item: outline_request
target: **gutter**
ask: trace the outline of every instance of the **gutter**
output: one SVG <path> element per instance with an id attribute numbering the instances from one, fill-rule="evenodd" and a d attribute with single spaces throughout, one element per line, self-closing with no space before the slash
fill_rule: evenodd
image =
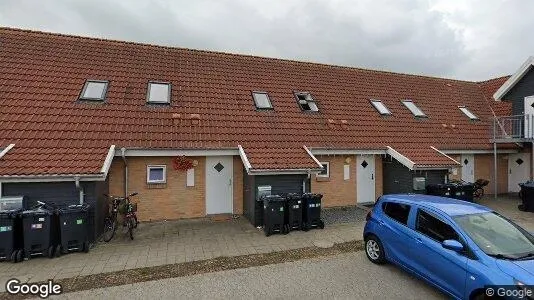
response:
<path id="1" fill-rule="evenodd" d="M 124 148 L 121 148 L 121 156 L 124 163 L 124 197 L 127 197 L 128 193 L 128 166 L 125 153 L 126 153 L 126 148 L 122 147 Z"/>

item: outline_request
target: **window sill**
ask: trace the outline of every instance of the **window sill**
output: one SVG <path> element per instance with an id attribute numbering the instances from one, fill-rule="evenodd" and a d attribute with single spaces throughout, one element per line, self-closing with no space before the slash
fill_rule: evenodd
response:
<path id="1" fill-rule="evenodd" d="M 165 189 L 167 186 L 167 184 L 165 183 L 147 183 L 146 186 L 147 189 Z"/>
<path id="2" fill-rule="evenodd" d="M 328 182 L 330 181 L 330 177 L 322 177 L 316 176 L 316 181 L 321 182 Z"/>

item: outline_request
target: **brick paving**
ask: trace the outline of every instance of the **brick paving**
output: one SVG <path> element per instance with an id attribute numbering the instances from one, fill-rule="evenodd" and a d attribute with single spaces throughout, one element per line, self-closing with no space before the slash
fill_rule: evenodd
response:
<path id="1" fill-rule="evenodd" d="M 283 250 L 307 247 L 326 242 L 331 243 L 337 243 L 361 239 L 364 224 L 359 222 L 331 225 L 322 230 L 315 229 L 308 232 L 294 231 L 287 235 L 276 235 L 265 237 L 262 230 L 255 228 L 244 217 L 227 221 L 221 221 L 217 222 L 205 219 L 185 220 L 140 224 L 135 236 L 135 241 L 130 241 L 126 234 L 119 228 L 116 236 L 110 243 L 99 243 L 88 253 L 73 253 L 53 259 L 45 258 L 36 258 L 16 264 L 5 262 L 0 263 L 0 292 L 5 290 L 4 283 L 10 278 L 16 277 L 21 280 L 33 282 L 45 280 L 52 278 L 57 279 L 137 268 L 201 260 L 222 256 L 234 256 L 258 253 L 266 253 Z"/>

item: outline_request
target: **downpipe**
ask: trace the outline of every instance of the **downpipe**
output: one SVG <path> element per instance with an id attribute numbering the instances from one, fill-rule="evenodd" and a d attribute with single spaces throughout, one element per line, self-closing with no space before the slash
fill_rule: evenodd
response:
<path id="1" fill-rule="evenodd" d="M 127 149 L 123 147 L 122 149 L 121 147 L 121 157 L 124 163 L 124 197 L 127 197 L 128 193 L 128 166 L 125 154 L 126 150 Z"/>
<path id="2" fill-rule="evenodd" d="M 75 184 L 77 191 L 78 189 L 79 195 L 79 203 L 80 205 L 84 204 L 84 193 L 83 188 L 80 183 L 80 178 L 81 177 L 77 176 L 75 178 Z"/>

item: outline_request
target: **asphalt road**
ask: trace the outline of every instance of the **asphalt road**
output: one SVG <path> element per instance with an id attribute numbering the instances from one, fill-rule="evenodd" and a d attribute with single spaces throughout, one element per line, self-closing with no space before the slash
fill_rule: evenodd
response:
<path id="1" fill-rule="evenodd" d="M 161 280 L 107 288 L 90 290 L 62 295 L 54 298 L 63 299 L 117 299 L 121 298 L 132 299 L 275 299 L 388 299 L 447 299 L 439 291 L 391 265 L 377 266 L 367 261 L 364 252 L 357 252 L 336 256 L 258 267 Z"/>

